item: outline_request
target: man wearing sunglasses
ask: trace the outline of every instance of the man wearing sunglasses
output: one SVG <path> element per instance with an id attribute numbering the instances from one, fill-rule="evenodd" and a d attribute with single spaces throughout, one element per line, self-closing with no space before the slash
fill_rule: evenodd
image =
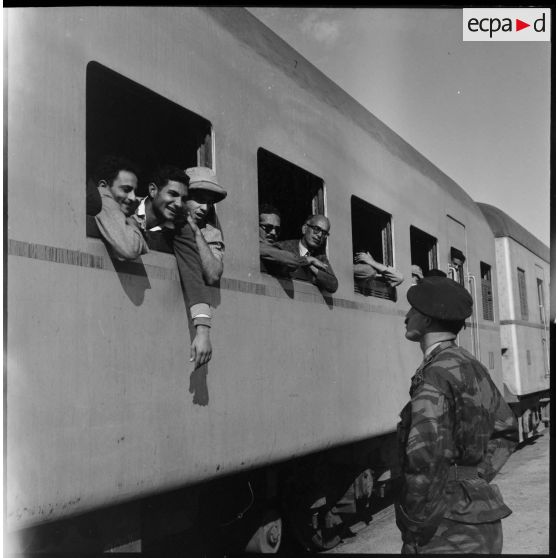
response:
<path id="1" fill-rule="evenodd" d="M 307 260 L 307 265 L 300 267 L 291 274 L 293 278 L 309 281 L 321 289 L 331 293 L 337 292 L 338 281 L 325 254 L 325 244 L 330 231 L 330 220 L 323 215 L 312 215 L 307 218 L 302 228 L 302 238 L 280 242 L 279 247 Z"/>
<path id="2" fill-rule="evenodd" d="M 308 267 L 310 264 L 307 259 L 281 248 L 277 242 L 280 234 L 281 226 L 281 220 L 279 212 L 276 208 L 268 204 L 264 204 L 260 208 L 259 219 L 260 257 L 262 266 L 262 270 L 273 275 L 288 276 L 294 271 L 298 269 L 302 266 Z"/>

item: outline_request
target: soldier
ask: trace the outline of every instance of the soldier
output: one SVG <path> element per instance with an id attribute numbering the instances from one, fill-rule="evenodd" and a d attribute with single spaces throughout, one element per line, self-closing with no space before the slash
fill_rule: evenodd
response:
<path id="1" fill-rule="evenodd" d="M 472 310 L 472 299 L 469 293 L 456 282 L 444 277 L 426 277 L 408 290 L 407 298 L 412 307 L 406 315 L 406 339 L 420 343 L 425 358 L 412 379 L 410 392 L 411 400 L 402 411 L 398 432 L 402 472 L 402 486 L 396 506 L 396 519 L 403 541 L 402 553 L 502 553 L 502 531 L 501 520 L 512 512 L 504 503 L 496 485 L 490 483 L 513 451 L 518 441 L 517 421 L 484 366 L 468 352 L 455 344 L 455 339 Z"/>

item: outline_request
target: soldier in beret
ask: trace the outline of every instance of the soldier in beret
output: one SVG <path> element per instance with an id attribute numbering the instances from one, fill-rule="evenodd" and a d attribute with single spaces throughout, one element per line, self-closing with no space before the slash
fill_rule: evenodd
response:
<path id="1" fill-rule="evenodd" d="M 408 290 L 407 297 L 411 307 L 405 318 L 407 340 L 419 342 L 425 358 L 412 379 L 410 392 L 411 400 L 402 411 L 398 431 L 399 452 L 402 472 L 401 488 L 396 505 L 396 522 L 402 534 L 402 554 L 415 553 L 482 553 L 499 554 L 502 550 L 502 531 L 501 520 L 512 512 L 504 503 L 496 485 L 490 483 L 513 451 L 518 441 L 518 428 L 516 418 L 493 382 L 486 368 L 466 350 L 456 345 L 455 339 L 472 311 L 472 298 L 466 289 L 448 277 L 425 277 Z"/>

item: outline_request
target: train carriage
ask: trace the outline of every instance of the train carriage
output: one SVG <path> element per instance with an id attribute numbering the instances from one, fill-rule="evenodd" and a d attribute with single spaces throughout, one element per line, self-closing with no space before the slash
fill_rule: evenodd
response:
<path id="1" fill-rule="evenodd" d="M 7 10 L 7 181 L 8 191 L 7 418 L 7 528 L 19 549 L 32 544 L 32 530 L 92 514 L 127 506 L 127 516 L 142 524 L 140 506 L 151 498 L 218 479 L 265 471 L 264 493 L 275 498 L 282 487 L 275 472 L 285 465 L 319 454 L 343 461 L 338 447 L 380 447 L 395 429 L 399 411 L 408 397 L 409 379 L 421 358 L 419 347 L 403 339 L 412 264 L 443 269 L 473 292 L 476 309 L 458 341 L 483 361 L 498 385 L 502 386 L 497 285 L 482 280 L 481 270 L 494 270 L 497 264 L 492 232 L 478 206 L 459 186 L 246 11 L 235 8 L 64 8 Z M 225 272 L 219 289 L 213 289 L 216 309 L 212 331 L 214 355 L 206 370 L 194 372 L 189 362 L 190 332 L 174 256 L 154 251 L 128 264 L 112 259 L 102 241 L 87 227 L 84 184 L 94 162 L 105 151 L 137 159 L 148 170 L 162 163 L 212 166 L 230 195 L 217 208 L 226 243 Z M 304 281 L 278 279 L 259 269 L 258 204 L 273 200 L 284 214 L 286 233 L 296 237 L 307 213 L 324 212 L 332 222 L 327 255 L 339 280 L 339 290 L 330 297 Z M 402 270 L 407 280 L 394 290 L 379 282 L 363 292 L 352 276 L 353 252 L 357 247 Z M 113 548 L 133 535 L 99 535 L 102 549 Z M 377 479 L 385 471 L 366 462 L 361 466 Z M 126 523 L 127 528 L 141 541 L 145 532 Z M 277 539 L 263 547 L 276 551 Z M 327 512 L 335 502 L 317 505 Z"/>
<path id="2" fill-rule="evenodd" d="M 538 427 L 550 421 L 550 312 L 549 294 L 550 282 L 550 249 L 501 210 L 488 204 L 478 204 L 495 236 L 498 290 L 500 295 L 500 319 L 504 392 L 509 403 L 521 419 L 520 424 L 521 439 L 532 437 Z"/>

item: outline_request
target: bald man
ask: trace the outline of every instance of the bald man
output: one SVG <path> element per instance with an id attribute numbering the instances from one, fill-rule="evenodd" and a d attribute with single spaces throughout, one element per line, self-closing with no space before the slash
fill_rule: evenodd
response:
<path id="1" fill-rule="evenodd" d="M 331 293 L 337 292 L 338 284 L 337 279 L 325 254 L 325 244 L 330 232 L 330 220 L 323 215 L 312 215 L 307 218 L 302 228 L 302 239 L 286 240 L 278 243 L 281 248 L 306 259 L 310 265 L 300 267 L 291 274 L 293 278 L 309 281 L 322 290 Z"/>

